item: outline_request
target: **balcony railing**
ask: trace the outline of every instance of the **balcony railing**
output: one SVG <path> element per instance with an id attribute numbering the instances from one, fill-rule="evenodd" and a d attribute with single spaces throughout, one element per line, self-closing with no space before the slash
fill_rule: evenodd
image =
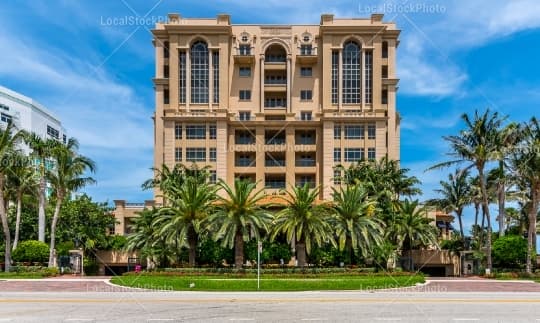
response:
<path id="1" fill-rule="evenodd" d="M 271 159 L 269 160 L 265 160 L 265 166 L 268 167 L 284 167 L 286 164 L 285 160 L 275 160 Z"/>
<path id="2" fill-rule="evenodd" d="M 287 103 L 286 100 L 265 100 L 264 107 L 267 108 L 285 108 L 287 107 Z"/>
<path id="3" fill-rule="evenodd" d="M 286 61 L 286 56 L 278 55 L 266 55 L 265 58 L 265 63 L 285 63 Z"/>
<path id="4" fill-rule="evenodd" d="M 285 138 L 269 138 L 271 139 L 266 139 L 266 141 L 265 141 L 267 145 L 279 145 L 287 143 Z"/>
<path id="5" fill-rule="evenodd" d="M 284 181 L 266 181 L 265 186 L 265 188 L 274 189 L 284 189 L 286 186 L 286 182 Z"/>
<path id="6" fill-rule="evenodd" d="M 313 188 L 315 187 L 315 182 L 313 181 L 300 181 L 296 183 L 297 188 L 298 187 L 302 187 L 306 184 L 308 184 L 308 187 Z"/>
<path id="7" fill-rule="evenodd" d="M 296 139 L 295 142 L 298 145 L 314 145 L 316 144 L 316 140 L 313 138 L 299 138 L 301 139 Z"/>
<path id="8" fill-rule="evenodd" d="M 313 159 L 303 159 L 299 160 L 296 160 L 296 166 L 301 167 L 312 167 L 316 165 L 316 161 Z"/>
<path id="9" fill-rule="evenodd" d="M 264 83 L 266 84 L 264 85 L 286 85 L 287 83 L 287 79 L 265 79 Z"/>
<path id="10" fill-rule="evenodd" d="M 254 143 L 256 142 L 254 138 L 238 137 L 236 138 L 235 139 L 235 144 L 244 145 L 256 144 Z"/>
<path id="11" fill-rule="evenodd" d="M 235 165 L 235 166 L 242 167 L 254 167 L 256 166 L 256 162 L 255 159 L 239 159 L 241 160 L 236 160 Z"/>

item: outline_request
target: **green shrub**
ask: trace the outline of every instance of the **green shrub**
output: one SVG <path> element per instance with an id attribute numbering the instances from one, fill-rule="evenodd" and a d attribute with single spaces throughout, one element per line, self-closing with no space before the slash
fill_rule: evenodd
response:
<path id="1" fill-rule="evenodd" d="M 521 236 L 515 235 L 508 235 L 499 238 L 493 243 L 492 250 L 493 262 L 495 266 L 499 267 L 508 268 L 521 268 L 526 261 L 527 251 L 527 240 Z"/>
<path id="2" fill-rule="evenodd" d="M 112 250 L 122 250 L 126 244 L 128 239 L 124 236 L 118 235 L 108 236 L 107 249 Z"/>
<path id="3" fill-rule="evenodd" d="M 67 242 L 61 242 L 56 245 L 57 255 L 58 256 L 68 256 L 69 254 L 69 250 L 71 250 L 75 249 L 74 243 L 70 241 L 65 241 Z"/>
<path id="4" fill-rule="evenodd" d="M 15 250 L 12 257 L 14 261 L 19 262 L 47 262 L 49 257 L 49 247 L 46 243 L 34 240 L 28 240 L 20 243 Z"/>
<path id="5" fill-rule="evenodd" d="M 95 260 L 94 259 L 86 258 L 84 260 L 84 274 L 89 276 L 93 276 L 97 275 L 99 270 L 99 266 Z"/>

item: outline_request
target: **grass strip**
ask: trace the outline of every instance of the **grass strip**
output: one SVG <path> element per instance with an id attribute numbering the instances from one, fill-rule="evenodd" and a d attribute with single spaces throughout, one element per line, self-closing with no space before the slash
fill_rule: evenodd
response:
<path id="1" fill-rule="evenodd" d="M 260 285 L 260 291 L 299 291 L 322 290 L 369 290 L 395 288 L 413 286 L 418 283 L 424 283 L 424 277 L 420 275 L 396 276 L 378 275 L 342 276 L 321 275 L 323 276 L 306 278 L 300 277 L 286 278 L 266 276 L 261 278 Z M 257 278 L 235 277 L 197 276 L 146 275 L 136 276 L 132 275 L 115 277 L 110 281 L 115 284 L 130 287 L 143 288 L 153 290 L 170 290 L 183 291 L 187 290 L 200 291 L 257 291 Z"/>

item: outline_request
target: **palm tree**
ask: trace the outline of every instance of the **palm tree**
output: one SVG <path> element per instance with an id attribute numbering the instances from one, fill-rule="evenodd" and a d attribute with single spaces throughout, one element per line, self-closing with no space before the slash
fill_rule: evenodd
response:
<path id="1" fill-rule="evenodd" d="M 358 252 L 359 248 L 364 258 L 372 251 L 374 246 L 382 245 L 383 241 L 383 222 L 374 217 L 376 210 L 376 201 L 369 197 L 367 191 L 363 185 L 358 184 L 356 185 L 349 185 L 344 188 L 337 189 L 333 187 L 333 205 L 332 209 L 335 216 L 332 222 L 339 244 L 339 249 L 342 250 L 346 247 L 351 255 L 351 251 Z"/>
<path id="2" fill-rule="evenodd" d="M 38 221 L 38 240 L 45 243 L 45 235 L 46 217 L 45 213 L 46 201 L 46 179 L 47 167 L 46 165 L 51 155 L 53 148 L 57 145 L 57 141 L 53 139 L 45 139 L 35 133 L 25 134 L 25 142 L 32 150 L 31 156 L 35 158 L 38 164 L 40 177 L 39 190 Z"/>
<path id="3" fill-rule="evenodd" d="M 209 184 L 207 180 L 201 182 L 197 177 L 187 177 L 182 185 L 178 187 L 172 186 L 165 191 L 165 195 L 169 201 L 168 205 L 159 210 L 159 215 L 156 221 L 160 234 L 164 235 L 168 242 L 173 241 L 176 243 L 187 241 L 189 252 L 189 266 L 194 267 L 196 263 L 196 254 L 200 230 L 200 224 L 210 213 L 216 197 L 216 190 L 214 186 Z"/>
<path id="4" fill-rule="evenodd" d="M 469 171 L 456 169 L 454 173 L 448 175 L 448 181 L 440 181 L 441 188 L 434 190 L 443 197 L 434 200 L 436 206 L 439 207 L 448 212 L 455 212 L 456 215 L 459 221 L 460 232 L 462 241 L 464 244 L 465 239 L 462 216 L 464 208 L 471 202 L 471 188 L 468 181 Z"/>
<path id="5" fill-rule="evenodd" d="M 155 208 L 151 209 L 146 209 L 137 213 L 139 215 L 134 218 L 132 226 L 128 228 L 129 232 L 126 237 L 127 241 L 124 249 L 128 252 L 140 251 L 142 257 L 147 257 L 148 268 L 152 268 L 157 264 L 165 265 L 170 260 L 169 253 L 170 248 L 168 248 L 164 238 L 160 233 L 155 223 L 159 215 L 159 210 Z"/>
<path id="6" fill-rule="evenodd" d="M 215 232 L 214 240 L 222 240 L 222 246 L 232 248 L 234 247 L 235 253 L 235 265 L 237 269 L 241 269 L 244 261 L 244 242 L 249 240 L 253 237 L 260 239 L 260 230 L 268 231 L 268 226 L 271 221 L 272 217 L 270 213 L 266 211 L 260 203 L 262 198 L 264 198 L 263 190 L 256 191 L 256 183 L 246 180 L 235 179 L 234 188 L 230 187 L 222 179 L 217 183 L 218 187 L 224 190 L 225 196 L 218 195 L 216 205 L 216 211 L 206 219 L 205 224 L 209 232 Z"/>
<path id="7" fill-rule="evenodd" d="M 498 204 L 498 209 L 499 236 L 504 236 L 505 232 L 505 224 L 506 216 L 505 211 L 507 178 L 509 177 L 506 171 L 508 161 L 511 154 L 510 153 L 514 148 L 518 140 L 520 131 L 518 123 L 511 123 L 498 132 L 495 143 L 496 145 L 496 158 L 498 162 L 498 166 L 494 174 L 496 176 L 497 180 L 496 188 Z"/>
<path id="8" fill-rule="evenodd" d="M 54 252 L 55 246 L 56 228 L 60 215 L 60 209 L 65 198 L 72 192 L 76 191 L 89 184 L 95 183 L 94 179 L 90 177 L 85 177 L 81 176 L 88 170 L 91 172 L 95 172 L 95 163 L 89 158 L 78 154 L 79 142 L 74 138 L 70 138 L 65 145 L 60 143 L 56 144 L 52 151 L 52 155 L 54 159 L 55 167 L 47 172 L 47 178 L 51 184 L 55 192 L 56 202 L 53 218 L 51 223 L 50 240 L 50 246 L 49 267 L 55 266 L 55 259 Z"/>
<path id="9" fill-rule="evenodd" d="M 400 250 L 408 249 L 409 253 L 410 268 L 412 268 L 412 249 L 416 246 L 437 246 L 437 239 L 438 235 L 437 228 L 431 224 L 432 220 L 426 217 L 426 211 L 424 207 L 420 207 L 418 200 L 412 201 L 407 199 L 399 203 L 399 213 L 395 220 L 389 227 L 390 234 L 398 244 Z"/>
<path id="10" fill-rule="evenodd" d="M 292 187 L 290 191 L 286 191 L 286 195 L 285 200 L 288 205 L 277 214 L 273 224 L 274 230 L 271 236 L 273 240 L 280 233 L 284 233 L 288 242 L 294 244 L 297 255 L 298 265 L 303 268 L 307 263 L 307 256 L 311 251 L 313 245 L 321 246 L 325 243 L 329 242 L 334 245 L 333 232 L 330 222 L 330 213 L 328 207 L 323 204 L 317 204 L 317 200 L 319 195 L 319 188 L 311 189 L 308 184 L 300 187 Z"/>
<path id="11" fill-rule="evenodd" d="M 8 171 L 7 185 L 13 189 L 14 200 L 16 201 L 16 212 L 15 235 L 12 246 L 12 250 L 15 250 L 18 244 L 19 238 L 23 195 L 26 193 L 33 193 L 37 191 L 38 181 L 35 170 L 29 158 L 19 153 L 12 154 L 13 166 Z"/>
<path id="12" fill-rule="evenodd" d="M 521 186 L 526 188 L 528 201 L 528 248 L 526 269 L 528 273 L 532 273 L 532 256 L 535 251 L 535 247 L 537 226 L 537 218 L 539 210 L 540 198 L 540 122 L 534 116 L 525 126 L 522 131 L 522 138 L 517 151 L 514 155 L 512 161 L 514 169 L 518 176 Z"/>
<path id="13" fill-rule="evenodd" d="M 14 131 L 14 126 L 10 121 L 4 129 L 0 128 L 0 218 L 2 225 L 5 241 L 4 267 L 6 272 L 10 272 L 11 260 L 11 237 L 7 214 L 4 191 L 5 192 L 6 175 L 9 171 L 12 161 L 10 159 L 14 150 L 16 150 L 16 146 L 23 135 L 23 133 L 19 131 Z"/>
<path id="14" fill-rule="evenodd" d="M 472 120 L 469 115 L 463 114 L 462 119 L 465 123 L 467 129 L 460 131 L 459 136 L 447 136 L 442 138 L 449 142 L 452 150 L 449 155 L 456 159 L 438 164 L 429 169 L 433 169 L 450 166 L 455 164 L 470 163 L 464 169 L 476 168 L 478 174 L 482 199 L 482 207 L 487 223 L 487 241 L 486 245 L 487 265 L 487 270 L 491 271 L 492 267 L 491 244 L 491 221 L 485 171 L 486 164 L 497 159 L 497 146 L 496 141 L 497 135 L 505 118 L 501 118 L 497 112 L 491 113 L 489 109 L 482 114 L 476 111 Z"/>

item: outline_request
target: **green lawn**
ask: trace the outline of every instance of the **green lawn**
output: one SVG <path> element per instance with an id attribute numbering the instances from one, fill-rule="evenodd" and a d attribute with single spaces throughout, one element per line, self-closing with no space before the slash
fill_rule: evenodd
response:
<path id="1" fill-rule="evenodd" d="M 296 291 L 319 290 L 365 290 L 391 288 L 411 286 L 425 281 L 422 275 L 394 275 L 390 276 L 382 275 L 322 275 L 306 277 L 279 277 L 265 276 L 261 278 L 260 291 Z M 111 281 L 116 284 L 131 287 L 161 290 L 176 290 L 213 291 L 257 291 L 257 277 L 232 277 L 212 275 L 208 276 L 162 275 L 143 275 L 132 275 L 114 277 Z"/>

